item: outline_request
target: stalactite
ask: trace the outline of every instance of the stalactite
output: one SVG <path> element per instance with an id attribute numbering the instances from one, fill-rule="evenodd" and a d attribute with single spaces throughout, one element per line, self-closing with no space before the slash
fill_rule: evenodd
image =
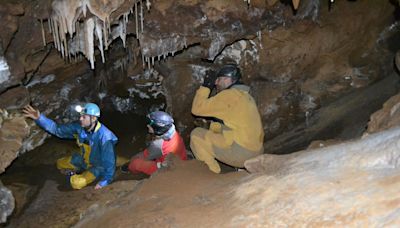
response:
<path id="1" fill-rule="evenodd" d="M 136 37 L 138 37 L 138 6 L 137 8 L 138 4 L 138 1 L 136 1 L 135 4 L 135 15 L 136 29 Z"/>
<path id="2" fill-rule="evenodd" d="M 101 53 L 102 61 L 104 63 L 105 63 L 105 59 L 103 45 L 103 39 L 102 26 L 100 21 L 98 20 L 100 19 L 96 19 L 95 28 L 96 35 L 99 43 L 98 47 Z"/>
<path id="3" fill-rule="evenodd" d="M 85 25 L 85 40 L 86 56 L 89 60 L 91 65 L 91 68 L 94 69 L 94 38 L 93 33 L 95 25 L 93 18 L 90 18 L 86 20 Z"/>
<path id="4" fill-rule="evenodd" d="M 150 9 L 151 5 L 150 0 L 146 0 L 146 5 L 148 12 Z"/>
<path id="5" fill-rule="evenodd" d="M 300 0 L 292 0 L 292 3 L 295 10 L 297 10 L 300 2 Z"/>
<path id="6" fill-rule="evenodd" d="M 145 61 L 144 56 L 145 55 L 141 54 L 142 62 L 143 70 L 145 67 Z"/>
<path id="7" fill-rule="evenodd" d="M 80 52 L 90 61 L 92 69 L 94 66 L 94 40 L 89 40 L 90 38 L 95 39 L 95 36 L 98 41 L 96 45 L 99 49 L 101 53 L 103 62 L 105 61 L 104 50 L 107 50 L 112 40 L 118 37 L 122 39 L 124 47 L 126 47 L 126 35 L 127 25 L 129 21 L 129 14 L 135 13 L 136 36 L 139 38 L 144 28 L 144 20 L 143 5 L 144 3 L 149 11 L 151 5 L 150 0 L 135 0 L 131 8 L 120 17 L 118 19 L 118 29 L 111 29 L 110 15 L 119 5 L 120 3 L 104 1 L 96 2 L 97 5 L 94 5 L 91 0 L 53 0 L 52 5 L 53 11 L 48 21 L 49 31 L 52 33 L 54 45 L 64 58 L 70 61 L 76 58 L 76 54 Z M 45 35 L 45 31 L 43 27 L 43 21 L 41 21 L 43 44 L 46 45 Z M 95 16 L 87 18 L 87 10 L 88 10 Z M 104 9 L 95 8 L 104 3 Z M 78 20 L 83 17 L 84 19 L 83 23 Z M 81 59 L 81 54 L 77 56 Z M 82 25 L 84 29 L 80 28 Z"/>
<path id="8" fill-rule="evenodd" d="M 140 18 L 141 26 L 141 32 L 143 32 L 143 27 L 144 29 L 143 23 L 144 19 L 143 10 L 143 4 L 141 0 L 140 1 L 140 11 L 141 9 L 140 14 L 141 20 Z"/>
<path id="9" fill-rule="evenodd" d="M 77 49 L 80 50 L 82 49 L 81 44 L 79 37 L 81 37 L 81 34 L 80 25 L 78 21 L 76 23 L 76 29 L 77 43 L 78 43 L 77 45 Z"/>
<path id="10" fill-rule="evenodd" d="M 44 28 L 43 24 L 43 20 L 41 19 L 40 18 L 41 30 L 42 34 L 43 46 L 46 46 L 46 40 Z"/>
<path id="11" fill-rule="evenodd" d="M 103 21 L 103 26 L 102 28 L 103 32 L 104 42 L 105 50 L 108 50 L 108 38 L 107 40 L 108 35 L 106 25 L 106 21 Z"/>
<path id="12" fill-rule="evenodd" d="M 49 18 L 48 21 L 48 28 L 50 32 L 51 33 L 52 33 L 51 20 L 51 18 Z"/>

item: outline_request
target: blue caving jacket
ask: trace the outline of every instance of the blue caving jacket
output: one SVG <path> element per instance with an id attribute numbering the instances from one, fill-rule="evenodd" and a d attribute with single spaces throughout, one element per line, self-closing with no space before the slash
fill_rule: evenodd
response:
<path id="1" fill-rule="evenodd" d="M 95 128 L 94 132 L 89 132 L 82 128 L 79 123 L 74 123 L 58 125 L 52 120 L 41 114 L 38 120 L 35 121 L 37 124 L 48 132 L 60 138 L 69 139 L 76 139 L 81 149 L 81 153 L 73 153 L 71 160 L 71 162 L 79 171 L 88 170 L 98 179 L 101 186 L 105 186 L 112 182 L 115 173 L 116 163 L 116 158 L 114 150 L 115 145 L 118 141 L 118 138 L 106 127 L 99 122 Z"/>

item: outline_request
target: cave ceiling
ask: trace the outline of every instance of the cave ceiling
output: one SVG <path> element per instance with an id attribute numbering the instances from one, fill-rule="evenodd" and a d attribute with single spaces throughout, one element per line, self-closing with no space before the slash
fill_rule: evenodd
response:
<path id="1" fill-rule="evenodd" d="M 0 34 L 1 42 L 1 55 L 7 60 L 6 67 L 10 73 L 3 73 L 0 79 L 0 93 L 11 87 L 22 84 L 31 78 L 54 47 L 58 50 L 66 63 L 80 60 L 82 55 L 88 59 L 91 69 L 95 68 L 95 53 L 100 52 L 102 62 L 106 61 L 104 53 L 115 39 L 121 39 L 125 48 L 127 36 L 134 36 L 138 41 L 135 47 L 127 47 L 133 49 L 136 57 L 142 58 L 143 67 L 150 67 L 157 61 L 173 56 L 177 53 L 194 45 L 199 45 L 202 49 L 202 58 L 213 61 L 223 48 L 236 41 L 256 37 L 259 30 L 266 29 L 271 30 L 288 23 L 295 18 L 303 18 L 310 17 L 315 19 L 318 14 L 319 0 L 303 0 L 300 6 L 298 0 L 293 0 L 293 5 L 298 9 L 294 12 L 291 4 L 282 4 L 276 0 L 266 1 L 257 1 L 225 0 L 221 1 L 187 0 L 178 1 L 158 0 L 153 1 L 123 0 L 114 1 L 106 0 L 62 0 L 22 1 L 6 1 L 0 5 L 1 18 L 3 22 L 0 27 L 4 32 Z"/>

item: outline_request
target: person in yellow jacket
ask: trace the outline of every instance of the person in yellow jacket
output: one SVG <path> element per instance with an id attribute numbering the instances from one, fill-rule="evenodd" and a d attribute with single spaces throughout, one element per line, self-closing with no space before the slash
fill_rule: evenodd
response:
<path id="1" fill-rule="evenodd" d="M 192 113 L 197 116 L 214 118 L 210 125 L 209 129 L 197 127 L 191 133 L 190 146 L 193 153 L 197 159 L 206 163 L 211 171 L 219 174 L 221 170 L 217 160 L 234 167 L 243 169 L 245 161 L 258 155 L 263 153 L 263 145 L 264 133 L 260 115 L 253 97 L 249 93 L 249 87 L 240 82 L 241 75 L 240 70 L 235 64 L 229 64 L 222 67 L 217 74 L 217 78 L 205 77 L 203 85 L 196 91 L 192 106 Z M 208 97 L 215 86 L 217 92 L 216 96 Z"/>

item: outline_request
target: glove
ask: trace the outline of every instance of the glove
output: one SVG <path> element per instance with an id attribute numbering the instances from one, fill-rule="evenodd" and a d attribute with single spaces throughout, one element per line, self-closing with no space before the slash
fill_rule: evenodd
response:
<path id="1" fill-rule="evenodd" d="M 206 75 L 203 80 L 203 82 L 202 86 L 205 87 L 209 88 L 211 91 L 215 86 L 215 84 L 216 76 L 208 75 Z"/>
<path id="2" fill-rule="evenodd" d="M 101 181 L 100 181 L 96 184 L 99 185 L 100 187 L 104 187 L 108 185 L 109 184 L 107 180 L 103 180 Z"/>

